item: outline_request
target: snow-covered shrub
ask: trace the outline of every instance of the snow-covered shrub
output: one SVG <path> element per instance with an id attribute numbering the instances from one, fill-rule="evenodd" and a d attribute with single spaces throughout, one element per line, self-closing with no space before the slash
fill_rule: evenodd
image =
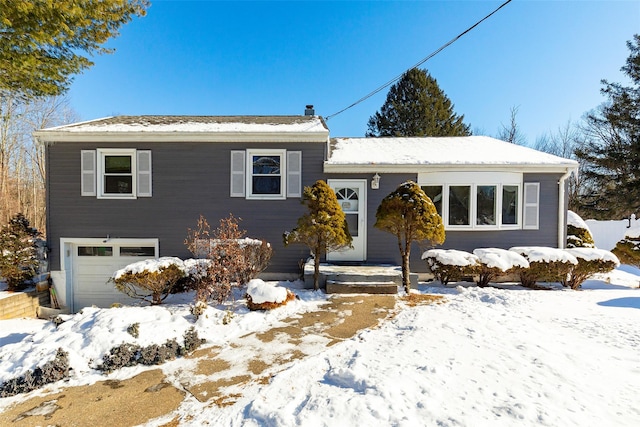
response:
<path id="1" fill-rule="evenodd" d="M 525 257 L 529 263 L 529 267 L 520 271 L 519 274 L 522 286 L 534 288 L 537 281 L 554 282 L 564 282 L 572 269 L 578 264 L 578 260 L 568 252 L 564 250 L 555 248 L 534 246 L 528 247 L 514 247 L 509 250 L 515 252 Z"/>
<path id="2" fill-rule="evenodd" d="M 154 344 L 145 347 L 132 343 L 123 343 L 111 349 L 109 353 L 103 357 L 102 364 L 98 365 L 97 369 L 109 373 L 121 368 L 134 366 L 138 364 L 151 365 L 157 365 L 184 355 L 198 348 L 205 341 L 198 337 L 197 331 L 193 327 L 184 332 L 184 345 L 182 346 L 174 339 L 167 340 L 164 344 L 160 345 Z"/>
<path id="3" fill-rule="evenodd" d="M 476 255 L 464 251 L 449 249 L 431 249 L 426 251 L 422 255 L 422 259 L 426 261 L 431 271 L 434 275 L 436 279 L 446 286 L 451 281 L 459 281 L 464 275 L 473 275 L 477 268 L 479 261 Z"/>
<path id="4" fill-rule="evenodd" d="M 597 273 L 604 273 L 612 271 L 620 265 L 618 258 L 612 253 L 605 250 L 593 248 L 573 248 L 565 250 L 577 259 L 578 264 L 574 265 L 565 281 L 562 281 L 563 286 L 578 289 L 585 280 Z"/>
<path id="5" fill-rule="evenodd" d="M 478 277 L 477 285 L 481 287 L 484 287 L 501 276 L 516 273 L 529 267 L 529 262 L 522 256 L 512 251 L 498 248 L 477 248 L 472 253 L 478 257 L 478 264 L 476 268 L 476 273 Z"/>
<path id="6" fill-rule="evenodd" d="M 266 310 L 273 309 L 286 304 L 296 298 L 295 295 L 287 289 L 269 284 L 260 279 L 254 279 L 249 282 L 247 286 L 247 293 L 246 295 L 247 305 L 250 310 Z"/>
<path id="7" fill-rule="evenodd" d="M 160 304 L 169 295 L 172 289 L 179 280 L 185 276 L 184 266 L 183 261 L 178 258 L 172 257 L 163 257 L 158 259 L 149 259 L 136 262 L 128 265 L 122 269 L 116 271 L 110 280 L 115 284 L 115 288 L 132 298 L 150 301 L 152 305 Z"/>
<path id="8" fill-rule="evenodd" d="M 137 338 L 139 337 L 139 325 L 141 325 L 137 322 L 132 324 L 127 327 L 127 333 L 129 333 L 132 337 Z"/>
<path id="9" fill-rule="evenodd" d="M 568 209 L 567 216 L 567 248 L 580 248 L 578 247 L 594 248 L 595 246 L 594 240 L 591 232 L 585 221 L 578 215 L 574 212 Z"/>
<path id="10" fill-rule="evenodd" d="M 5 382 L 4 384 L 0 385 L 0 398 L 8 397 L 23 393 L 27 393 L 40 388 L 46 385 L 66 378 L 69 374 L 69 368 L 68 353 L 61 348 L 59 348 L 54 359 L 45 363 L 42 367 L 38 367 L 22 376 Z"/>
<path id="11" fill-rule="evenodd" d="M 640 228 L 632 228 L 626 232 L 624 239 L 620 240 L 612 251 L 612 253 L 616 255 L 622 263 L 640 267 Z"/>
<path id="12" fill-rule="evenodd" d="M 269 244 L 260 240 L 245 238 L 245 231 L 239 229 L 238 223 L 239 219 L 231 215 L 227 218 L 221 219 L 219 226 L 216 230 L 212 231 L 206 219 L 201 215 L 198 221 L 196 229 L 188 229 L 187 238 L 185 244 L 195 257 L 206 257 L 208 264 L 206 274 L 202 274 L 203 268 L 199 267 L 200 276 L 193 283 L 196 293 L 196 301 L 214 301 L 221 304 L 230 297 L 232 288 L 242 286 L 266 268 L 271 257 L 272 250 Z"/>
<path id="13" fill-rule="evenodd" d="M 36 229 L 31 227 L 29 222 L 23 214 L 18 213 L 9 220 L 8 224 L 4 225 L 0 231 L 0 275 L 7 283 L 9 290 L 17 290 L 21 288 L 25 282 L 33 278 L 37 273 L 39 262 L 37 254 L 38 250 L 36 243 L 37 238 L 40 234 Z"/>

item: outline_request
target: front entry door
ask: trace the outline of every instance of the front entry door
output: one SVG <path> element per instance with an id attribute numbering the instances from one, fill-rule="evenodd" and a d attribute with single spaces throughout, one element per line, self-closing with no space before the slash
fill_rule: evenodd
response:
<path id="1" fill-rule="evenodd" d="M 352 240 L 353 249 L 349 249 L 344 251 L 332 252 L 327 254 L 327 261 L 362 261 L 366 260 L 366 198 L 367 180 L 346 180 L 336 179 L 334 180 L 328 180 L 328 184 L 335 192 L 340 206 L 345 214 L 346 218 L 353 241 Z"/>

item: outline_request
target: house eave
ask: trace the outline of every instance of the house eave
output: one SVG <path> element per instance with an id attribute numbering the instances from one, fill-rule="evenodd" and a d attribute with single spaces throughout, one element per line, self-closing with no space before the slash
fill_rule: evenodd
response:
<path id="1" fill-rule="evenodd" d="M 33 132 L 34 137 L 39 141 L 46 144 L 61 142 L 155 142 L 159 143 L 166 142 L 198 142 L 221 143 L 227 142 L 238 143 L 327 143 L 329 136 L 328 131 L 312 132 L 183 132 L 84 132 L 50 131 L 42 130 Z"/>
<path id="2" fill-rule="evenodd" d="M 331 173 L 430 173 L 458 171 L 482 171 L 491 172 L 508 171 L 532 173 L 559 173 L 576 172 L 578 168 L 577 163 L 544 164 L 431 164 L 337 164 L 324 162 L 324 173 Z"/>

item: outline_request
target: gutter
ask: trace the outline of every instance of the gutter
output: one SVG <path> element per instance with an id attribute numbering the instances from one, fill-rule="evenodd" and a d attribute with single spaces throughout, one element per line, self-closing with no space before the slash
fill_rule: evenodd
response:
<path id="1" fill-rule="evenodd" d="M 565 220 L 566 216 L 565 203 L 565 186 L 566 180 L 570 177 L 572 173 L 577 173 L 577 167 L 569 169 L 569 167 L 564 174 L 560 178 L 558 182 L 559 188 L 558 218 L 558 249 L 564 249 L 566 245 L 565 232 L 566 227 Z"/>

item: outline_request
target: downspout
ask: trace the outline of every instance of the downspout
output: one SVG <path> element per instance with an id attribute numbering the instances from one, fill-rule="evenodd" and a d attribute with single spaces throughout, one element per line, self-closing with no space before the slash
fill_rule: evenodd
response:
<path id="1" fill-rule="evenodd" d="M 565 203 L 565 182 L 574 171 L 574 169 L 568 168 L 566 172 L 561 176 L 558 182 L 559 186 L 559 192 L 558 215 L 558 248 L 564 249 L 566 245 L 565 232 L 566 227 L 565 220 L 566 216 Z"/>

